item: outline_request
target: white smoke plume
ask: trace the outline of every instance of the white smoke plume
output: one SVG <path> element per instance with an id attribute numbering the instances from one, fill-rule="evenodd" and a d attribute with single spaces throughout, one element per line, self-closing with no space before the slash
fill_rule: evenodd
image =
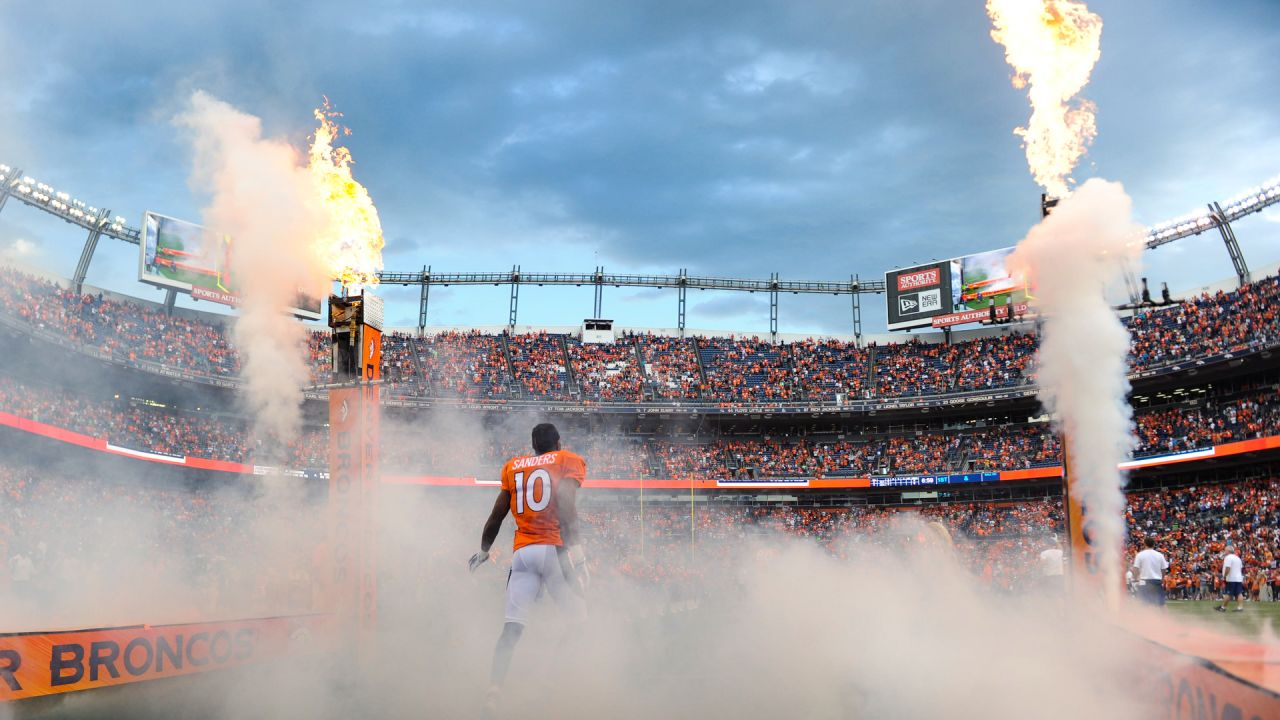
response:
<path id="1" fill-rule="evenodd" d="M 1040 399 L 1052 415 L 1057 429 L 1065 435 L 1070 462 L 1072 495 L 1088 510 L 1093 539 L 1100 550 L 1102 576 L 1109 591 L 1116 592 L 1122 572 L 1120 555 L 1125 531 L 1123 488 L 1127 479 L 1116 465 L 1130 458 L 1133 446 L 1132 410 L 1127 401 L 1129 334 L 1107 299 L 1122 282 L 1124 267 L 1140 267 L 1144 229 L 1133 221 L 1131 201 L 1120 184 L 1092 178 L 1061 202 L 1050 215 L 1030 231 L 1007 261 L 1010 272 L 1026 277 L 1034 289 L 1034 304 L 1041 317 L 1038 381 Z"/>
<path id="2" fill-rule="evenodd" d="M 196 190 L 210 194 L 210 201 L 203 211 L 204 226 L 233 238 L 233 272 L 242 303 L 233 336 L 241 356 L 247 388 L 245 398 L 259 432 L 285 442 L 297 435 L 301 422 L 301 389 L 309 381 L 302 345 L 305 341 L 305 327 L 287 315 L 284 309 L 294 304 L 300 288 L 317 298 L 327 295 L 327 275 L 311 250 L 311 241 L 324 225 L 323 209 L 317 204 L 301 153 L 284 139 L 264 137 L 261 120 L 199 90 L 192 95 L 187 109 L 174 119 L 178 125 L 190 131 L 194 160 L 191 181 Z"/>
<path id="3" fill-rule="evenodd" d="M 539 602 L 514 659 L 500 718 L 847 718 L 852 717 L 1159 718 L 1135 642 L 1092 613 L 1072 613 L 1061 597 L 996 593 L 940 544 L 915 541 L 926 529 L 907 512 L 894 527 L 843 538 L 832 553 L 810 540 L 746 525 L 716 529 L 711 513 L 736 513 L 730 506 L 697 509 L 697 544 L 692 549 L 688 500 L 651 501 L 644 516 L 636 497 L 590 489 L 582 494 L 584 519 L 602 513 L 585 534 L 596 577 L 589 592 L 591 615 L 579 645 L 562 644 L 564 624 L 549 597 Z M 379 629 L 374 652 L 359 657 L 339 653 L 332 663 L 300 656 L 178 681 L 134 684 L 122 691 L 73 693 L 61 698 L 63 717 L 200 718 L 478 718 L 495 641 L 503 623 L 505 578 L 511 555 L 512 525 L 509 518 L 497 543 L 502 559 L 469 575 L 465 559 L 474 551 L 496 488 L 427 488 L 388 484 L 380 489 Z M 201 546 L 201 533 L 155 509 L 62 507 L 87 518 L 79 530 L 52 539 L 51 553 L 70 543 L 104 543 L 108 571 L 70 576 L 58 614 L 44 596 L 13 628 L 71 627 L 287 614 L 326 609 L 322 596 L 260 594 L 307 565 L 323 527 L 323 492 L 301 501 L 288 491 L 245 494 L 230 487 L 207 495 L 235 525 L 237 542 Z M 446 412 L 387 427 L 383 438 L 414 433 L 424 452 L 482 457 L 493 444 L 523 443 L 537 417 L 514 412 L 499 420 Z M 647 558 L 680 567 L 695 555 L 698 572 L 654 580 L 621 571 L 636 560 L 636 539 L 648 532 Z M 112 474 L 105 467 L 82 473 L 89 487 Z M 586 438 L 565 428 L 570 447 Z M 90 521 L 99 514 L 111 519 L 105 529 Z M 264 607 L 257 603 L 271 596 L 282 604 Z M 162 483 L 154 492 L 183 492 Z M 191 552 L 215 555 L 193 563 Z M 172 568 L 162 577 L 151 566 Z"/>
<path id="4" fill-rule="evenodd" d="M 39 248 L 36 243 L 24 238 L 18 238 L 9 243 L 0 247 L 0 263 L 9 264 L 19 264 L 29 262 L 38 254 Z"/>

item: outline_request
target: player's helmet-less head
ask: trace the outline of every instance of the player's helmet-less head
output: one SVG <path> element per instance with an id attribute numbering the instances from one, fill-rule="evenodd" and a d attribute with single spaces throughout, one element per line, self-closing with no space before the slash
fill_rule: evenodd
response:
<path id="1" fill-rule="evenodd" d="M 535 426 L 532 431 L 532 446 L 535 453 L 542 454 L 560 449 L 560 436 L 556 427 L 550 423 L 542 423 Z"/>

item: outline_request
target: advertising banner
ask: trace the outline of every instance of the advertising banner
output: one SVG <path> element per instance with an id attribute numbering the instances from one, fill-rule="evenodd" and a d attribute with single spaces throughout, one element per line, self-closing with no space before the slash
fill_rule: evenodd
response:
<path id="1" fill-rule="evenodd" d="M 304 616 L 156 626 L 145 625 L 75 631 L 0 634 L 0 702 L 43 696 L 197 673 L 244 665 L 279 656 L 311 644 L 314 634 L 328 623 L 325 615 Z"/>
<path id="2" fill-rule="evenodd" d="M 378 457 L 379 407 L 379 385 L 363 385 L 333 389 L 330 394 L 330 455 L 329 490 L 330 544 L 332 551 L 332 571 L 327 588 L 332 608 L 343 627 L 357 632 L 362 647 L 371 638 L 376 622 L 376 524 L 373 517 L 378 487 L 381 481 Z"/>
<path id="3" fill-rule="evenodd" d="M 1006 261 L 1015 248 L 1004 248 L 886 273 L 887 328 L 892 331 L 922 327 L 948 327 L 953 325 L 987 321 L 991 306 L 994 302 L 998 318 L 1003 319 L 1008 315 L 1008 304 L 1012 303 L 1016 315 L 1027 313 L 1029 297 L 1025 281 L 1006 270 Z"/>
<path id="4" fill-rule="evenodd" d="M 1000 480 L 1000 472 L 972 472 L 974 473 L 897 476 L 889 477 L 874 477 L 870 479 L 870 488 L 928 486 L 954 484 L 964 484 L 988 482 L 995 482 Z"/>
<path id="5" fill-rule="evenodd" d="M 945 261 L 886 273 L 886 294 L 888 329 L 894 330 L 928 326 L 932 317 L 951 312 L 952 284 L 959 281 L 959 268 L 950 261 Z"/>
<path id="6" fill-rule="evenodd" d="M 937 328 L 982 321 L 989 319 L 991 312 L 990 308 L 980 310 L 971 310 L 932 317 L 930 323 L 932 327 Z M 999 304 L 995 308 L 995 315 L 997 319 L 1002 320 L 1007 319 L 1009 312 L 1009 305 Z M 1013 305 L 1013 310 L 1015 317 L 1025 315 L 1029 309 L 1029 305 L 1024 302 Z"/>

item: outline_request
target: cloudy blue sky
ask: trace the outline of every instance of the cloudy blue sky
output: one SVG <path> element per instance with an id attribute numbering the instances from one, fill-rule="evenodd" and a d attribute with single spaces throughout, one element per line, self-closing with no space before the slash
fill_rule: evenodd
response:
<path id="1" fill-rule="evenodd" d="M 305 143 L 313 108 L 325 94 L 345 113 L 358 176 L 379 206 L 387 239 L 386 267 L 392 269 L 570 271 L 655 272 L 806 279 L 878 276 L 892 267 L 1011 245 L 1038 219 L 1038 194 L 1012 129 L 1029 115 L 978 0 L 736 2 L 549 0 L 535 3 L 459 2 L 71 2 L 0 4 L 0 160 L 138 223 L 144 209 L 197 219 L 203 200 L 188 188 L 189 152 L 170 120 L 190 92 L 200 88 L 263 118 L 268 132 Z M 1104 22 L 1102 58 L 1084 95 L 1097 103 L 1099 136 L 1076 176 L 1121 180 L 1134 198 L 1139 221 L 1153 223 L 1199 209 L 1280 174 L 1280 98 L 1272 72 L 1280 50 L 1280 1 L 1241 0 L 1212 7 L 1192 0 L 1091 0 Z M 12 202 L 0 214 L 0 251 L 34 245 L 27 261 L 66 275 L 74 268 L 83 232 Z M 1204 235 L 1148 254 L 1146 275 L 1189 289 L 1228 277 L 1232 268 L 1217 236 Z M 691 294 L 690 327 L 768 330 L 767 300 L 756 295 Z M 446 288 L 433 290 L 431 324 L 506 322 L 506 288 Z M 521 295 L 521 323 L 572 324 L 591 313 L 591 289 L 526 288 Z M 671 327 L 677 311 L 673 292 L 607 289 L 604 314 L 625 324 Z M 848 299 L 784 297 L 781 329 L 802 332 L 849 332 Z M 100 247 L 89 282 L 155 299 L 161 294 L 136 282 L 136 248 L 107 240 Z M 1254 271 L 1272 273 L 1280 262 L 1280 211 L 1239 221 L 1236 231 Z M 416 322 L 416 290 L 387 288 L 393 321 Z M 872 298 L 866 305 L 867 330 L 883 328 L 883 302 Z"/>

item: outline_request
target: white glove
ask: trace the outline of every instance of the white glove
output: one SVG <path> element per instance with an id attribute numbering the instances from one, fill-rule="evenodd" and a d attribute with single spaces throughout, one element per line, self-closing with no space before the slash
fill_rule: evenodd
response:
<path id="1" fill-rule="evenodd" d="M 590 584 L 590 573 L 587 561 L 582 546 L 567 546 L 564 551 L 567 564 L 567 579 L 583 593 Z"/>
<path id="2" fill-rule="evenodd" d="M 469 558 L 469 571 L 474 573 L 476 569 L 491 559 L 491 552 L 481 550 Z"/>

